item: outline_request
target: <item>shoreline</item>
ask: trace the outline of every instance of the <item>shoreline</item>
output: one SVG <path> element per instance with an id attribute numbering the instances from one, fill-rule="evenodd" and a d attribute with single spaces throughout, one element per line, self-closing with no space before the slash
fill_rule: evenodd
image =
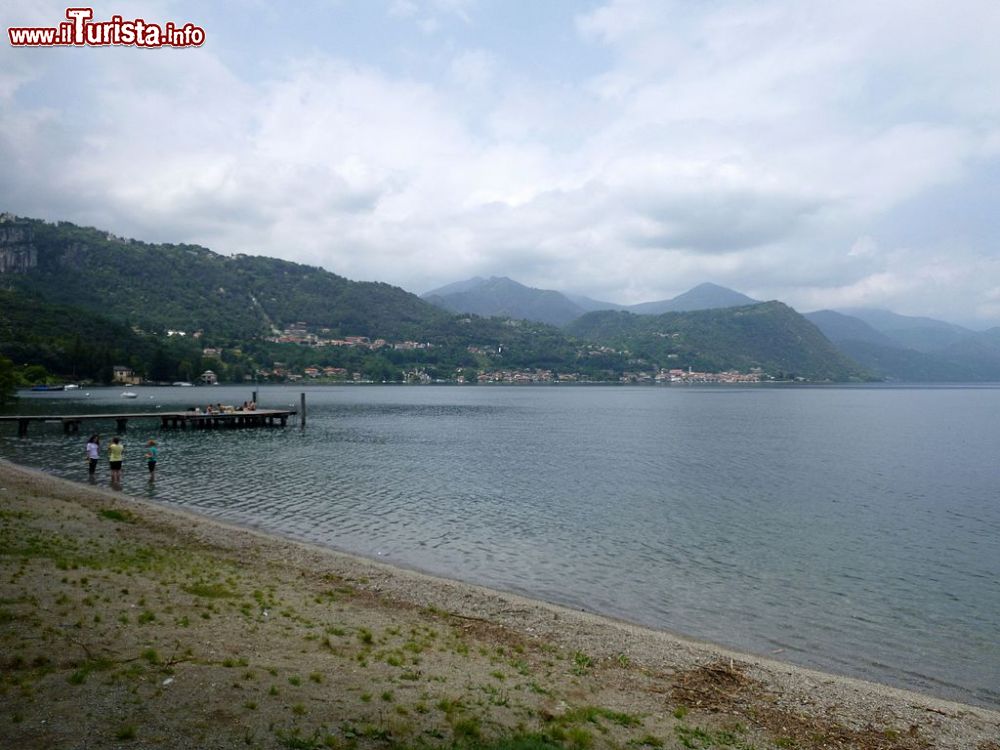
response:
<path id="1" fill-rule="evenodd" d="M 158 500 L 110 488 L 107 484 L 92 485 L 84 481 L 53 475 L 47 469 L 27 466 L 0 457 L 0 469 L 5 465 L 31 473 L 38 477 L 130 500 L 154 509 L 172 512 L 182 516 L 236 531 L 243 531 L 311 549 L 319 553 L 343 556 L 348 560 L 384 568 L 391 573 L 412 574 L 442 583 L 450 583 L 557 609 L 591 616 L 663 635 L 670 639 L 739 661 L 767 664 L 776 669 L 788 667 L 812 673 L 884 688 L 960 706 L 968 706 L 1000 713 L 1000 704 L 965 701 L 961 696 L 936 694 L 917 687 L 832 670 L 821 664 L 796 663 L 766 652 L 754 651 L 631 619 L 627 614 L 609 613 L 587 608 L 584 601 L 540 599 L 528 591 L 493 587 L 488 583 L 479 583 L 450 577 L 448 573 L 437 572 L 399 561 L 391 561 L 353 551 L 326 545 L 241 519 L 231 520 L 206 514 L 168 499 Z"/>
<path id="2" fill-rule="evenodd" d="M 379 632 L 370 625 L 356 624 L 377 614 L 388 643 L 402 620 L 414 631 L 436 621 L 442 628 L 491 645 L 478 647 L 490 654 L 507 644 L 528 661 L 555 665 L 538 667 L 552 684 L 532 698 L 525 687 L 524 707 L 544 729 L 594 694 L 618 711 L 629 706 L 672 747 L 695 716 L 705 732 L 731 732 L 726 722 L 738 722 L 757 747 L 781 746 L 782 729 L 802 747 L 940 748 L 1000 750 L 1000 712 L 880 684 L 826 673 L 611 618 L 395 566 L 101 488 L 53 477 L 43 472 L 0 460 L 0 499 L 5 531 L 27 522 L 56 535 L 63 525 L 76 526 L 76 540 L 89 536 L 101 545 L 112 528 L 114 544 L 156 543 L 180 551 L 162 564 L 169 567 L 187 551 L 238 571 L 230 577 L 255 576 L 255 595 L 272 585 L 296 599 L 297 581 L 309 588 L 337 582 L 352 605 L 334 630 L 360 633 L 360 648 L 377 646 L 379 638 L 366 644 L 364 634 Z M 272 645 L 264 630 L 274 622 L 262 620 L 255 605 L 233 613 L 239 620 L 218 623 L 226 649 L 266 655 L 265 661 L 292 658 L 288 649 Z M 40 583 L 39 600 L 70 577 L 46 554 L 34 559 L 18 558 L 21 572 Z M 0 631 L 6 639 L 25 643 L 31 632 L 19 630 L 24 592 L 6 582 Z M 147 601 L 160 589 L 164 609 L 191 607 L 189 575 L 149 583 Z M 61 696 L 69 683 L 55 671 L 36 680 L 36 692 Z M 487 714 L 479 723 L 497 735 L 514 726 Z M 331 675 L 315 682 L 315 689 L 351 693 Z M 347 712 L 365 713 L 373 698 L 361 691 Z M 0 738 L 26 739 L 16 731 L 29 722 L 5 723 Z M 802 744 L 809 735 L 846 738 L 839 744 Z M 116 639 L 136 628 L 130 621 L 113 629 Z M 93 679 L 88 700 L 106 700 Z M 511 694 L 515 675 L 495 678 Z M 74 675 L 81 669 L 78 657 L 63 668 Z M 491 674 L 495 655 L 476 668 Z M 102 514 L 135 519 L 126 523 L 109 522 Z M 455 665 L 443 665 L 441 677 L 450 680 Z M 222 611 L 212 612 L 206 622 L 226 620 Z M 3 555 L 2 562 L 13 570 L 16 555 Z M 30 616 L 44 620 L 58 605 Z M 112 639 L 110 630 L 98 639 L 106 649 Z M 89 664 L 96 645 L 82 647 Z M 119 584 L 118 573 L 109 576 L 108 588 Z M 391 693 L 403 691 L 397 674 Z M 173 629 L 160 640 L 178 639 Z M 139 629 L 139 642 L 151 631 Z M 12 700 L 5 684 L 5 702 Z M 179 662 L 172 669 L 188 669 Z"/>

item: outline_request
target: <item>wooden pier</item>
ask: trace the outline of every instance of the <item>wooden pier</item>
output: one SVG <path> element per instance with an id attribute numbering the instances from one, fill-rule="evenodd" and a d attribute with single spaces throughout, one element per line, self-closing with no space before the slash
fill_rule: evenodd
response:
<path id="1" fill-rule="evenodd" d="M 245 411 L 239 410 L 208 413 L 192 411 L 88 414 L 62 415 L 0 416 L 0 422 L 18 422 L 18 437 L 26 436 L 30 422 L 61 423 L 66 434 L 78 433 L 82 422 L 102 420 L 107 421 L 112 420 L 116 421 L 116 432 L 125 433 L 129 420 L 146 419 L 159 419 L 162 428 L 182 428 L 205 429 L 286 426 L 289 417 L 297 413 L 293 410 L 259 409 Z"/>

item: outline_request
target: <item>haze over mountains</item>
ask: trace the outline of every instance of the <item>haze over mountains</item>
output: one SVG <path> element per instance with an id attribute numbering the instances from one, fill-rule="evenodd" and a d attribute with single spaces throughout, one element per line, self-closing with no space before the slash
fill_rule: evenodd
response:
<path id="1" fill-rule="evenodd" d="M 836 311 L 824 310 L 804 314 L 840 352 L 884 379 L 916 382 L 979 382 L 1000 380 L 1000 328 L 979 332 L 933 318 L 906 316 L 882 309 L 857 308 Z M 666 313 L 721 309 L 752 305 L 757 301 L 737 291 L 711 283 L 703 283 L 672 299 L 629 305 L 621 305 L 556 291 L 531 288 L 505 277 L 475 278 L 427 291 L 424 299 L 448 311 L 543 321 L 580 333 L 584 328 L 569 324 L 587 313 L 604 310 L 656 316 Z"/>
<path id="2" fill-rule="evenodd" d="M 527 287 L 507 278 L 473 279 L 437 289 L 422 298 L 384 283 L 354 282 L 323 269 L 260 256 L 224 256 L 194 245 L 150 244 L 63 222 L 52 223 L 0 214 L 0 352 L 19 365 L 41 364 L 56 375 L 103 378 L 113 364 L 127 363 L 150 379 L 171 381 L 211 365 L 237 379 L 284 362 L 288 367 L 325 366 L 344 369 L 378 380 L 399 380 L 416 370 L 444 380 L 501 370 L 526 370 L 578 375 L 591 380 L 649 380 L 656 371 L 673 369 L 761 371 L 770 377 L 830 381 L 861 381 L 878 378 L 906 381 L 1000 381 L 1000 328 L 979 333 L 937 320 L 902 316 L 881 310 L 821 311 L 804 316 L 778 301 L 760 302 L 728 288 L 704 283 L 672 299 L 627 306 Z M 381 344 L 370 349 L 341 346 L 332 340 L 363 336 Z M 172 338 L 174 328 L 202 338 Z"/>
<path id="3" fill-rule="evenodd" d="M 879 376 L 887 379 L 914 382 L 987 382 L 1000 380 L 1000 327 L 978 332 L 946 322 L 924 317 L 905 316 L 879 309 L 853 309 L 841 311 L 822 310 L 804 315 L 841 351 Z"/>
<path id="4" fill-rule="evenodd" d="M 534 320 L 558 326 L 564 326 L 587 312 L 602 310 L 617 310 L 646 315 L 658 315 L 668 312 L 681 312 L 732 307 L 753 304 L 758 301 L 733 290 L 710 283 L 704 283 L 672 299 L 627 305 L 605 302 L 578 295 L 571 295 L 556 291 L 537 289 L 523 285 L 507 277 L 474 278 L 454 283 L 426 292 L 421 298 L 451 312 Z"/>

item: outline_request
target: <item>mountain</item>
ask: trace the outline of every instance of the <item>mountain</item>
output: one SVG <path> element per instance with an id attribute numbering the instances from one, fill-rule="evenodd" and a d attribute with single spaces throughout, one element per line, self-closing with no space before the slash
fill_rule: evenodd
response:
<path id="1" fill-rule="evenodd" d="M 973 332 L 950 344 L 940 351 L 940 355 L 947 360 L 961 363 L 972 371 L 972 380 L 1000 382 L 1000 327 L 995 327 L 986 331 L 980 332 Z"/>
<path id="2" fill-rule="evenodd" d="M 736 307 L 754 304 L 758 301 L 738 292 L 712 283 L 703 283 L 672 299 L 638 304 L 630 306 L 626 309 L 636 314 L 657 315 L 667 312 L 679 312 Z"/>
<path id="3" fill-rule="evenodd" d="M 849 340 L 834 343 L 839 350 L 866 368 L 878 377 L 892 381 L 916 383 L 983 382 L 997 379 L 977 374 L 977 369 L 959 361 L 955 361 L 931 354 L 910 349 L 880 345 L 865 341 Z"/>
<path id="4" fill-rule="evenodd" d="M 904 316 L 882 310 L 863 310 L 862 315 L 881 329 L 859 317 L 824 309 L 806 315 L 838 349 L 880 377 L 905 382 L 984 382 L 1000 380 L 1000 328 L 978 333 L 935 319 Z"/>
<path id="5" fill-rule="evenodd" d="M 488 280 L 480 276 L 476 276 L 466 280 L 452 283 L 430 291 L 420 297 L 425 298 L 433 296 L 438 297 L 446 297 L 453 294 L 461 294 L 475 289 L 481 285 L 485 284 Z"/>
<path id="6" fill-rule="evenodd" d="M 804 313 L 804 317 L 817 326 L 824 335 L 833 342 L 856 341 L 879 346 L 891 347 L 896 346 L 894 340 L 880 332 L 861 319 L 842 313 L 831 310 L 821 310 L 816 312 Z"/>
<path id="7" fill-rule="evenodd" d="M 604 301 L 596 300 L 586 296 L 568 293 L 563 293 L 565 297 L 581 308 L 586 312 L 590 312 L 600 310 L 627 310 L 628 306 Z"/>
<path id="8" fill-rule="evenodd" d="M 735 308 L 667 313 L 657 316 L 642 316 L 630 312 L 608 311 L 589 313 L 567 326 L 567 331 L 580 338 L 627 350 L 633 358 L 657 362 L 662 366 L 711 371 L 734 369 L 745 371 L 758 366 L 771 375 L 837 381 L 870 379 L 870 374 L 835 348 L 812 323 L 783 303 L 773 301 Z"/>
<path id="9" fill-rule="evenodd" d="M 97 229 L 18 218 L 0 214 L 0 352 L 20 365 L 42 365 L 57 376 L 108 380 L 111 365 L 125 364 L 144 377 L 161 381 L 190 380 L 208 368 L 230 381 L 304 373 L 307 368 L 327 368 L 376 381 L 401 380 L 407 372 L 434 379 L 453 379 L 458 371 L 473 379 L 481 372 L 544 370 L 598 380 L 617 380 L 624 371 L 652 373 L 656 368 L 687 367 L 704 370 L 763 368 L 769 373 L 824 380 L 864 377 L 861 369 L 835 352 L 814 327 L 781 303 L 653 316 L 611 311 L 586 313 L 560 293 L 530 289 L 508 279 L 493 278 L 443 290 L 448 298 L 475 293 L 481 298 L 518 303 L 505 315 L 527 313 L 527 319 L 488 318 L 466 311 L 456 315 L 388 284 L 350 281 L 326 270 L 277 259 L 245 255 L 223 256 L 195 245 L 154 244 L 122 239 Z M 544 316 L 564 322 L 577 317 L 569 332 L 529 318 Z M 368 337 L 372 344 L 340 341 L 346 337 Z"/>
<path id="10" fill-rule="evenodd" d="M 474 278 L 458 282 L 424 293 L 423 299 L 449 311 L 540 321 L 561 327 L 587 312 L 602 310 L 626 310 L 637 314 L 656 315 L 671 311 L 685 311 L 732 307 L 752 304 L 757 301 L 733 290 L 710 283 L 704 283 L 672 299 L 627 306 L 595 300 L 588 297 L 528 287 L 506 277 Z"/>
<path id="11" fill-rule="evenodd" d="M 322 269 L 271 258 L 244 255 L 224 256 L 195 245 L 152 244 L 119 238 L 96 229 L 79 227 L 65 222 L 54 224 L 36 220 L 5 221 L 6 228 L 17 227 L 19 248 L 31 246 L 31 262 L 1 276 L 2 286 L 55 303 L 68 304 L 148 332 L 161 333 L 168 330 L 203 331 L 210 340 L 237 341 L 257 337 L 303 322 L 314 328 L 328 328 L 336 334 L 409 338 L 448 319 L 448 315 L 404 290 L 381 283 L 351 281 Z M 7 251 L 0 235 L 0 259 Z"/>
<path id="12" fill-rule="evenodd" d="M 585 309 L 571 301 L 560 292 L 531 288 L 505 277 L 493 277 L 486 279 L 476 278 L 450 285 L 426 293 L 422 299 L 455 313 L 470 313 L 488 317 L 503 317 L 538 321 L 558 326 L 562 326 L 583 314 Z"/>
<path id="13" fill-rule="evenodd" d="M 923 352 L 937 352 L 969 335 L 972 331 L 957 325 L 931 318 L 901 315 L 884 309 L 862 308 L 849 308 L 838 311 L 844 314 L 859 319 L 886 336 L 901 347 Z"/>
<path id="14" fill-rule="evenodd" d="M 56 376 L 108 381 L 112 365 L 129 365 L 141 376 L 160 381 L 189 380 L 210 368 L 226 381 L 269 376 L 273 369 L 301 373 L 307 366 L 332 367 L 376 381 L 402 379 L 404 373 L 416 371 L 433 378 L 454 379 L 457 370 L 545 368 L 576 372 L 593 379 L 615 379 L 623 364 L 615 358 L 603 362 L 579 361 L 580 346 L 555 327 L 540 323 L 452 315 L 399 288 L 382 283 L 354 282 L 322 269 L 271 258 L 241 255 L 224 256 L 194 245 L 150 244 L 63 222 L 54 224 L 0 213 L 0 353 L 20 366 L 41 365 Z M 368 337 L 373 345 L 342 345 L 344 337 Z"/>

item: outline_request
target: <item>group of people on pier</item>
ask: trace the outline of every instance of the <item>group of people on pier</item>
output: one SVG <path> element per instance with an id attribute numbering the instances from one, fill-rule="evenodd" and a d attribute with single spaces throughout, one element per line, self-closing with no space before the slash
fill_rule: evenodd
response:
<path id="1" fill-rule="evenodd" d="M 210 415 L 215 414 L 226 414 L 235 413 L 239 411 L 245 412 L 250 411 L 256 411 L 257 406 L 255 401 L 244 401 L 241 407 L 237 408 L 231 405 L 224 405 L 220 403 L 214 405 L 209 403 L 203 411 L 198 407 L 192 407 L 188 410 L 197 413 L 202 413 Z"/>

